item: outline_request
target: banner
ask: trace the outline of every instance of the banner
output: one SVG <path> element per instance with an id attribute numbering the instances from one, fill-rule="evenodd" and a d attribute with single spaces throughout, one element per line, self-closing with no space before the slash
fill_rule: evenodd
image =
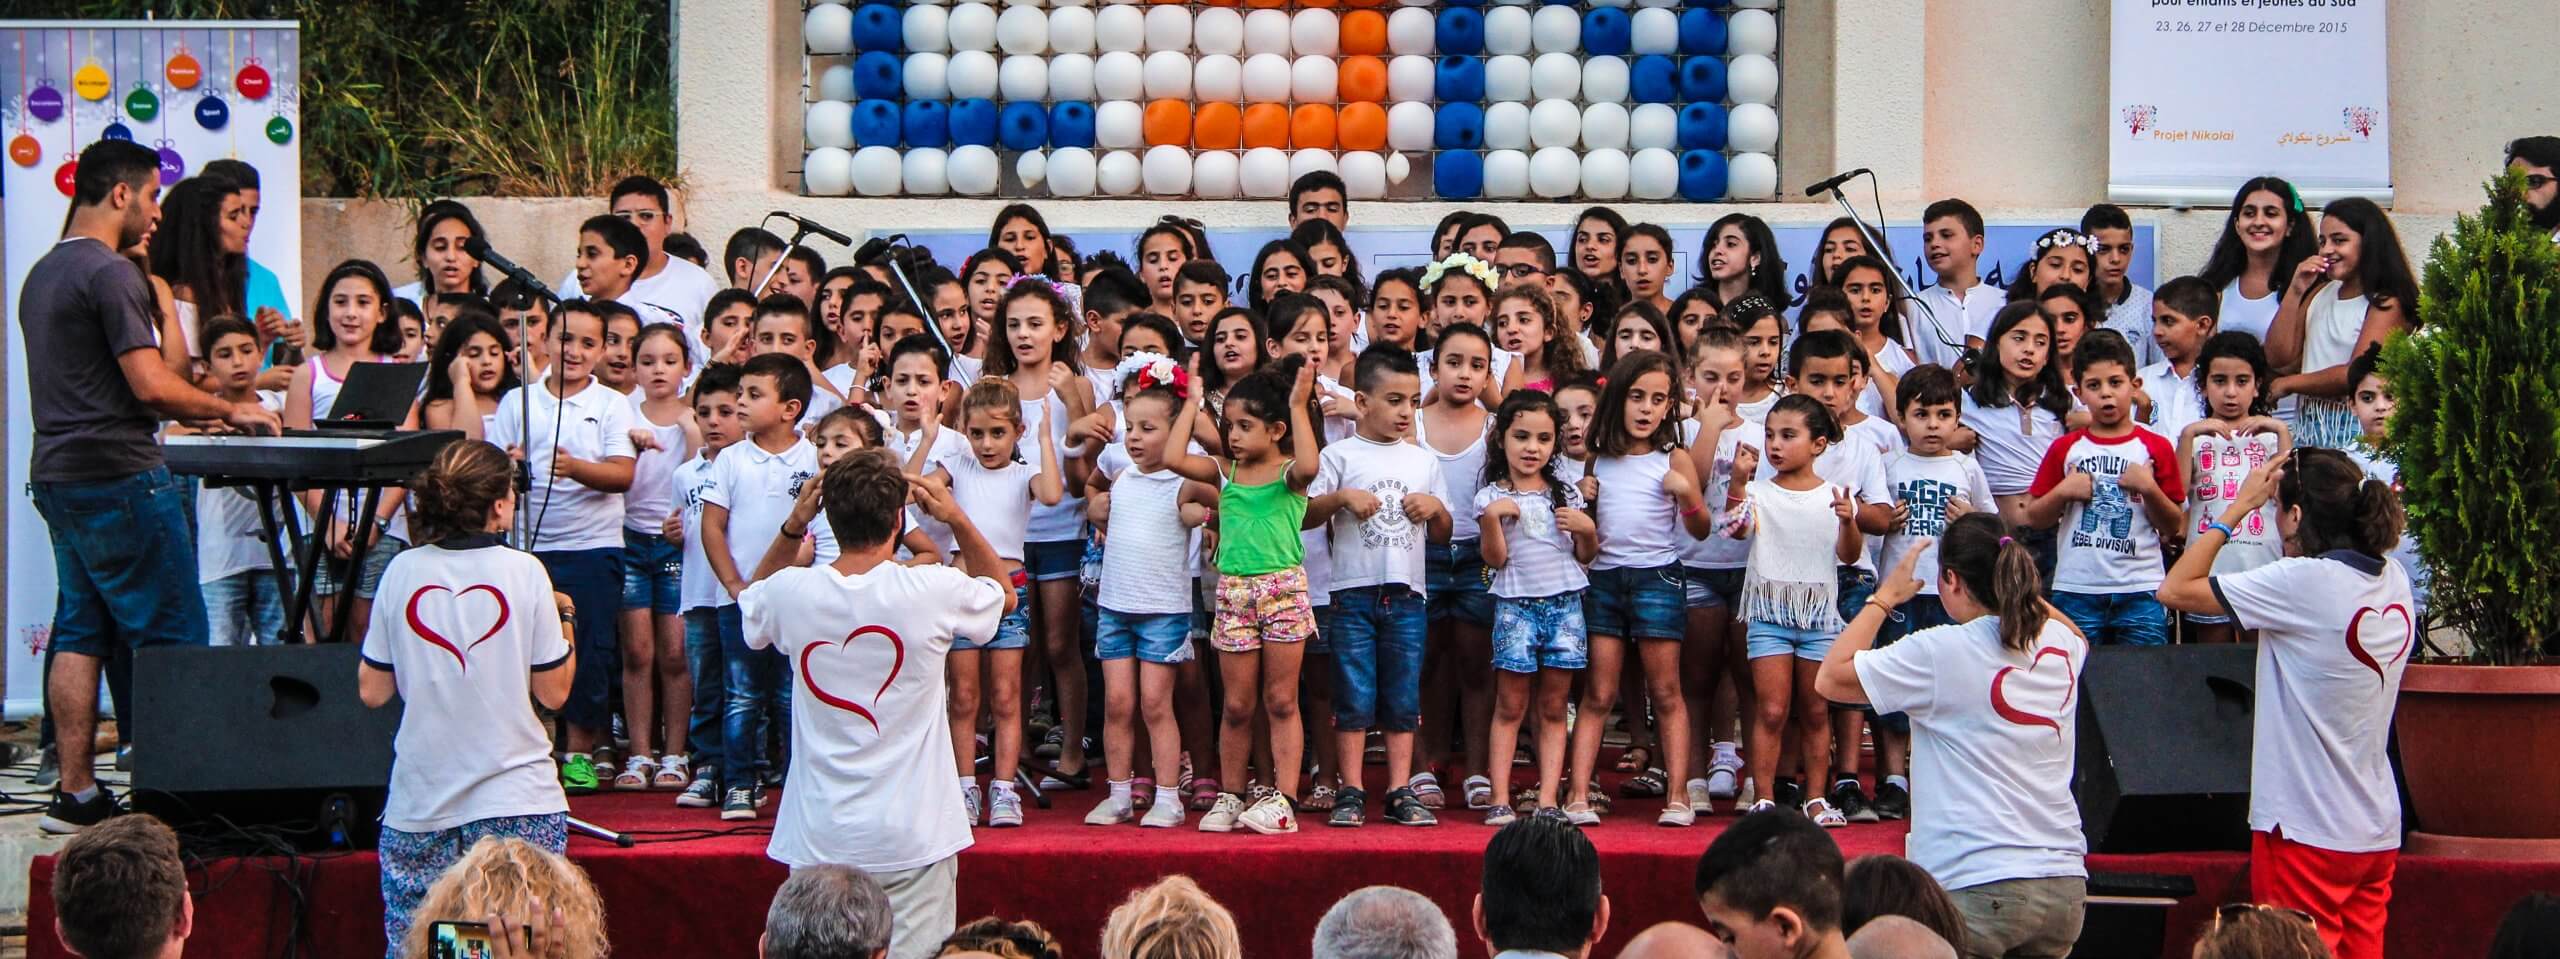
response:
<path id="1" fill-rule="evenodd" d="M 259 171 L 261 209 L 247 249 L 252 271 L 271 272 L 295 314 L 301 313 L 299 202 L 298 27 L 292 22 L 94 21 L 0 21 L 0 140 L 6 140 L 7 160 L 0 164 L 0 225 L 5 225 L 6 303 L 18 304 L 28 269 L 59 241 L 68 211 L 75 161 L 82 148 L 105 137 L 157 147 L 164 189 L 216 159 L 238 159 Z M 50 635 L 56 591 L 48 532 L 25 490 L 33 433 L 25 386 L 28 358 L 15 308 L 8 318 L 8 398 L 6 716 L 18 719 L 40 709 L 43 685 L 42 654 Z"/>
<path id="2" fill-rule="evenodd" d="M 2391 198 L 2385 0 L 2114 0 L 2109 101 L 2110 156 L 2109 197 L 2118 203 L 2224 206 L 2242 181 L 2270 173 L 2290 180 L 2313 206 L 2339 196 L 2363 196 L 2387 205 Z"/>

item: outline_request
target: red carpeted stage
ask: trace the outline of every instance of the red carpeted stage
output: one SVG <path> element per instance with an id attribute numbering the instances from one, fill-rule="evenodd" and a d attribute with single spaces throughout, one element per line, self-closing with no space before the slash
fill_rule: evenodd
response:
<path id="1" fill-rule="evenodd" d="M 1057 809 L 1031 811 L 1023 829 L 981 830 L 960 864 L 961 914 L 1035 918 L 1057 935 L 1070 959 L 1091 959 L 1107 912 L 1132 889 L 1167 873 L 1187 873 L 1236 913 L 1247 954 L 1255 959 L 1306 959 L 1315 922 L 1337 897 L 1361 885 L 1394 884 L 1423 891 L 1448 910 L 1466 959 L 1484 959 L 1468 918 L 1489 831 L 1474 812 L 1448 811 L 1436 829 L 1377 824 L 1340 831 L 1308 821 L 1294 837 L 1083 827 L 1094 793 L 1057 793 Z M 574 837 L 569 853 L 588 871 L 605 899 L 615 955 L 631 959 L 753 956 L 767 902 L 786 871 L 762 855 L 770 822 L 723 824 L 708 810 L 678 810 L 667 793 L 598 795 L 574 801 L 575 816 L 640 835 L 635 849 Z M 378 956 L 382 954 L 377 861 L 365 853 L 315 857 L 211 860 L 190 872 L 197 900 L 192 957 Z M 2528 891 L 2560 889 L 2560 864 L 2521 864 L 2404 857 L 2399 870 L 2388 943 L 2393 956 L 2480 956 L 2505 908 Z M 1615 920 L 1597 956 L 1605 959 L 1641 927 L 1663 919 L 1700 920 L 1690 889 L 1697 855 L 1732 817 L 1728 811 L 1684 830 L 1654 827 L 1657 801 L 1621 801 L 1613 820 L 1589 833 L 1601 856 Z M 2173 911 L 2170 954 L 2180 958 L 2216 903 L 2246 898 L 2245 853 L 2092 856 L 2092 868 L 2111 871 L 2180 873 L 2194 877 L 2200 893 Z M 41 959 L 67 955 L 52 934 L 51 856 L 32 865 L 28 955 Z M 1902 825 L 1856 826 L 1833 833 L 1848 855 L 1901 851 Z"/>

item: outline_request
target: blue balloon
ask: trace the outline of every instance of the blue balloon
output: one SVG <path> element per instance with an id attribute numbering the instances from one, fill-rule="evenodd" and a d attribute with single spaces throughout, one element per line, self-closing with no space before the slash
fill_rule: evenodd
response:
<path id="1" fill-rule="evenodd" d="M 1726 162 L 1722 154 L 1707 150 L 1690 150 L 1681 155 L 1678 189 L 1683 199 L 1693 202 L 1705 202 L 1720 199 L 1727 193 L 1728 177 Z"/>
<path id="2" fill-rule="evenodd" d="M 1036 102 L 1015 101 L 1007 104 L 1003 109 L 999 126 L 1001 143 L 1006 150 L 1025 151 L 1039 149 L 1047 145 L 1049 138 L 1048 111 Z"/>
<path id="3" fill-rule="evenodd" d="M 968 98 L 953 101 L 948 108 L 948 124 L 951 140 L 955 146 L 993 146 L 998 140 L 998 109 L 993 100 L 981 98 Z"/>
<path id="4" fill-rule="evenodd" d="M 1680 66 L 1680 100 L 1692 103 L 1720 103 L 1725 99 L 1727 90 L 1726 65 L 1719 57 L 1702 55 L 1685 58 Z"/>
<path id="5" fill-rule="evenodd" d="M 1485 94 L 1485 65 L 1482 58 L 1465 56 L 1444 56 L 1436 62 L 1434 98 L 1444 104 L 1472 103 L 1483 99 Z"/>
<path id="6" fill-rule="evenodd" d="M 1475 152 L 1451 150 L 1438 153 L 1433 160 L 1434 190 L 1440 198 L 1460 200 L 1477 198 L 1481 193 L 1483 185 L 1482 157 Z"/>
<path id="7" fill-rule="evenodd" d="M 1441 104 L 1436 111 L 1434 136 L 1435 146 L 1442 150 L 1474 149 L 1482 146 L 1484 116 L 1482 108 L 1473 102 L 1453 102 Z"/>
<path id="8" fill-rule="evenodd" d="M 1435 23 L 1435 41 L 1439 52 L 1443 54 L 1478 54 L 1484 51 L 1484 22 L 1482 13 L 1470 7 L 1453 7 L 1441 11 Z"/>
<path id="9" fill-rule="evenodd" d="M 856 93 L 859 98 L 898 98 L 904 94 L 903 59 L 896 54 L 884 51 L 869 51 L 858 55 L 853 64 Z"/>
<path id="10" fill-rule="evenodd" d="M 1588 56 L 1618 56 L 1627 54 L 1631 47 L 1631 16 L 1625 9 L 1616 7 L 1597 7 L 1585 12 L 1581 32 L 1582 53 Z"/>
<path id="11" fill-rule="evenodd" d="M 1721 54 L 1725 51 L 1727 42 L 1727 23 L 1725 17 L 1707 9 L 1694 7 L 1684 11 L 1680 19 L 1678 47 L 1680 53 L 1692 55 L 1706 55 Z"/>
<path id="12" fill-rule="evenodd" d="M 853 33 L 854 48 L 859 51 L 896 51 L 901 48 L 903 37 L 902 12 L 894 5 L 887 3 L 864 3 L 854 12 Z"/>
<path id="13" fill-rule="evenodd" d="M 1717 151 L 1725 148 L 1727 137 L 1727 113 L 1719 103 L 1694 102 L 1686 105 L 1678 115 L 1677 132 L 1678 145 L 1685 150 Z"/>
<path id="14" fill-rule="evenodd" d="M 1095 109 L 1091 104 L 1080 101 L 1061 101 L 1050 108 L 1049 131 L 1052 145 L 1059 148 L 1076 147 L 1090 149 L 1096 144 L 1095 121 Z"/>
<path id="15" fill-rule="evenodd" d="M 852 123 L 855 141 L 859 146 L 897 146 L 901 143 L 902 119 L 899 104 L 891 99 L 863 99 L 854 107 Z"/>
<path id="16" fill-rule="evenodd" d="M 1634 58 L 1630 68 L 1629 90 L 1632 98 L 1639 103 L 1669 103 L 1676 100 L 1678 93 L 1677 66 L 1671 57 L 1658 54 L 1649 54 Z"/>
<path id="17" fill-rule="evenodd" d="M 948 146 L 948 130 L 947 107 L 939 101 L 919 101 L 906 104 L 903 117 L 904 140 L 909 148 L 942 148 Z"/>

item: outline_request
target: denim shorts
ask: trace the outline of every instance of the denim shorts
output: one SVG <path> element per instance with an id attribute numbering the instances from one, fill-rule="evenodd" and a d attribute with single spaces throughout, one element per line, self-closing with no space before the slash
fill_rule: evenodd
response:
<path id="1" fill-rule="evenodd" d="M 206 613 L 186 510 L 192 498 L 164 467 L 129 476 L 91 481 L 28 483 L 52 544 L 56 599 L 49 650 L 106 658 L 112 645 L 139 647 L 162 644 L 205 645 L 209 637 Z"/>
<path id="2" fill-rule="evenodd" d="M 1878 578 L 1876 574 L 1854 565 L 1842 564 L 1836 567 L 1837 606 L 1840 617 L 1844 623 L 1854 618 L 1868 603 L 1875 593 L 1878 585 Z"/>
<path id="3" fill-rule="evenodd" d="M 1024 563 L 1026 571 L 1032 580 L 1041 582 L 1074 579 L 1080 576 L 1085 550 L 1085 541 L 1080 539 L 1028 542 L 1024 544 Z"/>
<path id="4" fill-rule="evenodd" d="M 951 649 L 956 652 L 983 650 L 1019 650 L 1027 648 L 1029 643 L 1028 630 L 1029 611 L 1032 603 L 1029 580 L 1015 588 L 1016 606 L 1002 617 L 992 638 L 984 641 L 956 636 Z"/>
<path id="5" fill-rule="evenodd" d="M 1579 591 L 1545 597 L 1513 599 L 1497 597 L 1494 602 L 1493 665 L 1498 671 L 1527 674 L 1546 669 L 1578 670 L 1587 666 L 1588 640 L 1584 627 L 1582 597 Z"/>
<path id="6" fill-rule="evenodd" d="M 1652 567 L 1625 567 L 1590 570 L 1588 589 L 1584 592 L 1585 622 L 1589 635 L 1631 639 L 1681 640 L 1686 634 L 1686 599 L 1682 571 L 1675 563 Z"/>
<path id="7" fill-rule="evenodd" d="M 279 578 L 271 568 L 256 568 L 200 583 L 208 622 L 209 644 L 217 646 L 281 645 L 284 620 L 283 593 Z"/>
<path id="8" fill-rule="evenodd" d="M 624 533 L 622 610 L 647 610 L 656 615 L 674 615 L 679 613 L 683 547 L 658 534 L 646 533 L 626 529 Z"/>
<path id="9" fill-rule="evenodd" d="M 1747 626 L 1746 657 L 1753 660 L 1791 654 L 1800 660 L 1819 662 L 1824 659 L 1837 636 L 1837 630 L 1821 630 L 1803 629 L 1751 621 Z"/>
<path id="10" fill-rule="evenodd" d="M 1455 540 L 1445 545 L 1425 544 L 1425 590 L 1427 597 L 1427 617 L 1432 623 L 1453 619 L 1479 626 L 1490 626 L 1493 621 L 1493 600 L 1489 592 L 1489 579 L 1481 557 L 1479 540 Z"/>
<path id="11" fill-rule="evenodd" d="M 405 540 L 385 535 L 377 535 L 376 541 L 363 558 L 358 571 L 355 594 L 359 599 L 372 599 L 376 593 L 381 578 L 392 560 L 409 545 Z M 314 575 L 314 595 L 334 595 L 345 591 L 339 580 L 344 560 L 333 555 L 324 555 Z M 307 543 L 316 544 L 316 540 L 306 539 Z"/>
<path id="12" fill-rule="evenodd" d="M 1329 603 L 1311 607 L 1315 627 L 1310 640 L 1305 648 L 1306 655 L 1317 656 L 1330 656 L 1332 652 L 1331 637 L 1337 629 L 1333 606 Z"/>
<path id="13" fill-rule="evenodd" d="M 1189 613 L 1154 614 L 1125 614 L 1102 608 L 1098 615 L 1095 651 L 1096 660 L 1107 661 L 1136 658 L 1143 662 L 1172 666 L 1193 659 Z"/>
<path id="14" fill-rule="evenodd" d="M 1682 570 L 1684 576 L 1686 609 L 1697 609 L 1738 606 L 1745 572 L 1744 568 L 1715 569 L 1683 565 Z"/>
<path id="15" fill-rule="evenodd" d="M 2165 645 L 2168 640 L 2167 610 L 2158 602 L 2155 592 L 2145 591 L 2099 594 L 2056 591 L 2052 594 L 2051 603 L 2072 620 L 2093 645 L 2123 645 L 2150 646 Z"/>
<path id="16" fill-rule="evenodd" d="M 1357 731 L 1375 728 L 1390 732 L 1411 732 L 1419 728 L 1420 688 L 1425 640 L 1428 627 L 1424 597 L 1402 585 L 1361 587 L 1334 591 L 1333 667 L 1335 683 L 1335 726 L 1338 731 Z"/>

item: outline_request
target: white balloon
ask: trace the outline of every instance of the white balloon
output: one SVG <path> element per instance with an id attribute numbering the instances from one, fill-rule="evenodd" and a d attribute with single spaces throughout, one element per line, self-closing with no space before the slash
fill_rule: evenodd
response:
<path id="1" fill-rule="evenodd" d="M 980 196 L 991 194 L 996 190 L 1000 176 L 1000 160 L 991 148 L 981 145 L 968 145 L 951 150 L 946 165 L 946 172 L 952 191 L 961 195 Z"/>
<path id="2" fill-rule="evenodd" d="M 941 195 L 949 192 L 947 177 L 947 153 L 939 148 L 910 148 L 902 156 L 902 184 L 906 195 L 927 196 Z"/>
<path id="3" fill-rule="evenodd" d="M 1095 12 L 1087 7 L 1060 7 L 1048 13 L 1048 30 L 1050 47 L 1059 54 L 1088 54 L 1094 49 L 1096 24 Z"/>
<path id="4" fill-rule="evenodd" d="M 1409 177 L 1411 170 L 1410 162 L 1402 152 L 1387 154 L 1385 171 L 1390 183 L 1401 184 Z"/>
<path id="5" fill-rule="evenodd" d="M 1015 167 L 1017 176 L 1025 188 L 1036 189 L 1046 180 L 1048 166 L 1046 154 L 1040 150 L 1031 150 L 1023 153 L 1017 158 Z"/>
<path id="6" fill-rule="evenodd" d="M 853 71 L 849 64 L 837 64 L 826 68 L 820 75 L 817 85 L 817 91 L 821 100 L 853 100 L 858 96 Z"/>
<path id="7" fill-rule="evenodd" d="M 1530 108 L 1522 103 L 1509 100 L 1498 100 L 1485 108 L 1483 123 L 1483 143 L 1487 149 L 1508 150 L 1526 149 L 1530 144 Z"/>
<path id="8" fill-rule="evenodd" d="M 1631 49 L 1634 54 L 1673 54 L 1678 48 L 1679 15 L 1672 10 L 1659 7 L 1649 7 L 1633 13 L 1631 24 Z"/>
<path id="9" fill-rule="evenodd" d="M 1098 161 L 1096 173 L 1097 184 L 1103 193 L 1110 196 L 1128 196 L 1137 193 L 1143 182 L 1143 167 L 1136 153 L 1126 151 L 1113 151 L 1102 156 Z"/>
<path id="10" fill-rule="evenodd" d="M 1532 35 L 1534 49 L 1542 53 L 1572 53 L 1579 50 L 1581 22 L 1577 9 L 1571 5 L 1544 5 L 1537 10 L 1532 19 Z"/>
<path id="11" fill-rule="evenodd" d="M 1532 98 L 1532 63 L 1527 57 L 1516 55 L 1500 55 L 1487 58 L 1485 62 L 1486 98 L 1488 102 L 1513 101 L 1525 101 Z"/>
<path id="12" fill-rule="evenodd" d="M 1736 153 L 1774 151 L 1780 132 L 1779 119 L 1775 109 L 1760 103 L 1737 103 L 1729 112 L 1727 126 L 1729 148 Z"/>
<path id="13" fill-rule="evenodd" d="M 1293 99 L 1299 103 L 1325 104 L 1335 100 L 1337 91 L 1337 64 L 1333 58 L 1322 56 L 1302 56 L 1293 61 L 1291 67 L 1291 90 Z"/>
<path id="14" fill-rule="evenodd" d="M 1769 199 L 1775 196 L 1777 181 L 1777 169 L 1773 157 L 1766 153 L 1740 153 L 1730 158 L 1728 170 L 1728 196 L 1733 199 Z"/>
<path id="15" fill-rule="evenodd" d="M 1003 0 L 1007 6 L 1039 6 L 1042 0 Z"/>
<path id="16" fill-rule="evenodd" d="M 1774 104 L 1778 92 L 1779 78 L 1778 68 L 1772 59 L 1763 55 L 1736 56 L 1729 61 L 1727 77 L 1729 98 L 1734 103 Z"/>
<path id="17" fill-rule="evenodd" d="M 1388 95 L 1392 101 L 1427 101 L 1435 99 L 1436 69 L 1433 59 L 1423 55 L 1399 55 L 1388 61 Z"/>
<path id="18" fill-rule="evenodd" d="M 1182 146 L 1160 145 L 1148 150 L 1140 160 L 1143 190 L 1150 195 L 1166 196 L 1187 194 L 1190 190 L 1193 172 L 1192 158 Z"/>
<path id="19" fill-rule="evenodd" d="M 1196 15 L 1193 26 L 1194 46 L 1203 54 L 1235 55 L 1242 51 L 1245 37 L 1245 19 L 1234 9 L 1211 7 L 1203 9 Z"/>
<path id="20" fill-rule="evenodd" d="M 1292 183 L 1310 173 L 1321 171 L 1341 175 L 1334 151 L 1323 149 L 1301 149 L 1292 154 L 1289 159 L 1287 174 Z"/>
<path id="21" fill-rule="evenodd" d="M 1095 29 L 1097 49 L 1106 52 L 1134 52 L 1142 48 L 1145 32 L 1145 15 L 1138 7 L 1114 5 L 1097 9 Z"/>
<path id="22" fill-rule="evenodd" d="M 999 64 L 992 54 L 978 50 L 964 50 L 951 55 L 947 69 L 948 90 L 953 98 L 991 98 L 997 92 Z"/>
<path id="23" fill-rule="evenodd" d="M 1280 103 L 1288 100 L 1292 74 L 1290 61 L 1284 56 L 1273 52 L 1252 55 L 1242 63 L 1242 93 L 1246 101 L 1257 103 Z"/>
<path id="24" fill-rule="evenodd" d="M 1727 53 L 1732 56 L 1757 55 L 1773 55 L 1777 52 L 1778 35 L 1775 17 L 1766 10 L 1742 9 L 1731 14 L 1727 20 L 1728 38 Z"/>
<path id="25" fill-rule="evenodd" d="M 1048 62 L 1049 90 L 1051 97 L 1058 100 L 1092 100 L 1095 96 L 1095 60 L 1086 54 L 1060 54 L 1050 58 Z"/>
<path id="26" fill-rule="evenodd" d="M 1532 14 L 1524 7 L 1506 6 L 1486 10 L 1483 19 L 1485 52 L 1492 55 L 1525 54 L 1532 48 Z"/>
<path id="27" fill-rule="evenodd" d="M 857 151 L 852 158 L 851 186 L 862 196 L 887 196 L 899 192 L 902 173 L 900 153 L 897 149 L 886 146 L 870 146 Z"/>
<path id="28" fill-rule="evenodd" d="M 1194 193 L 1204 199 L 1221 199 L 1235 197 L 1240 191 L 1240 162 L 1237 154 L 1229 151 L 1206 151 L 1193 158 L 1192 187 Z"/>
<path id="29" fill-rule="evenodd" d="M 1658 148 L 1669 149 L 1677 145 L 1677 110 L 1669 105 L 1660 103 L 1639 104 L 1630 112 L 1629 133 L 1630 145 L 1638 150 Z"/>
<path id="30" fill-rule="evenodd" d="M 1340 156 L 1340 174 L 1345 181 L 1350 199 L 1360 200 L 1377 199 L 1384 197 L 1388 177 L 1386 160 L 1377 153 L 1362 151 L 1349 151 Z"/>
<path id="31" fill-rule="evenodd" d="M 1397 150 L 1430 150 L 1433 146 L 1436 117 L 1430 103 L 1416 100 L 1406 100 L 1392 105 L 1388 110 L 1388 140 L 1391 147 Z"/>
<path id="32" fill-rule="evenodd" d="M 804 159 L 804 189 L 808 194 L 822 196 L 842 196 L 851 191 L 853 180 L 853 155 L 845 149 L 834 147 L 823 147 L 812 151 Z"/>
<path id="33" fill-rule="evenodd" d="M 1288 54 L 1291 22 L 1287 12 L 1275 9 L 1255 9 L 1244 16 L 1243 50 L 1249 55 L 1270 54 Z"/>
<path id="34" fill-rule="evenodd" d="M 1489 152 L 1485 156 L 1482 167 L 1483 195 L 1490 198 L 1509 199 L 1524 197 L 1528 193 L 1529 170 L 1529 155 L 1517 149 L 1504 149 Z"/>
<path id="35" fill-rule="evenodd" d="M 998 18 L 994 8 L 984 3 L 960 3 L 951 8 L 946 20 L 950 49 L 991 51 L 996 45 Z"/>
<path id="36" fill-rule="evenodd" d="M 1628 143 L 1630 119 L 1627 109 L 1619 103 L 1604 101 L 1591 103 L 1584 108 L 1581 121 L 1582 131 L 1581 141 L 1584 148 L 1590 150 L 1622 150 Z"/>
<path id="37" fill-rule="evenodd" d="M 1070 147 L 1055 150 L 1045 164 L 1046 179 L 1051 195 L 1062 197 L 1080 197 L 1093 195 L 1096 184 L 1096 158 L 1088 149 Z"/>
<path id="38" fill-rule="evenodd" d="M 1564 99 L 1542 99 L 1531 108 L 1529 120 L 1530 140 L 1537 147 L 1568 147 L 1578 141 L 1581 131 L 1581 112 L 1572 101 Z"/>
<path id="39" fill-rule="evenodd" d="M 850 0 L 815 0 L 815 4 L 825 4 L 846 5 Z"/>
<path id="40" fill-rule="evenodd" d="M 1292 17 L 1291 32 L 1291 48 L 1298 56 L 1331 56 L 1339 52 L 1339 17 L 1330 9 L 1301 9 Z"/>
<path id="41" fill-rule="evenodd" d="M 1097 144 L 1104 148 L 1133 148 L 1143 145 L 1143 107 L 1133 100 L 1112 100 L 1101 103 L 1097 108 L 1095 120 Z"/>
<path id="42" fill-rule="evenodd" d="M 804 138 L 811 147 L 849 149 L 855 145 L 851 127 L 852 104 L 842 100 L 823 100 L 808 105 L 804 115 Z"/>
<path id="43" fill-rule="evenodd" d="M 1192 87 L 1198 100 L 1205 102 L 1230 102 L 1240 100 L 1242 91 L 1242 65 L 1235 57 L 1223 54 L 1211 54 L 1200 57 L 1195 66 Z"/>
<path id="44" fill-rule="evenodd" d="M 1008 101 L 1039 101 L 1047 99 L 1049 82 L 1049 63 L 1043 56 L 1015 55 L 1004 58 L 1000 65 L 999 90 L 1002 98 Z"/>
<path id="45" fill-rule="evenodd" d="M 804 36 L 808 51 L 815 54 L 839 54 L 851 52 L 853 48 L 852 30 L 853 14 L 849 7 L 833 4 L 823 4 L 809 9 L 804 18 Z"/>
<path id="46" fill-rule="evenodd" d="M 1000 14 L 997 24 L 997 42 L 1004 52 L 1015 55 L 1034 55 L 1046 52 L 1048 45 L 1048 17 L 1041 11 L 1033 7 L 1010 6 Z"/>
<path id="47" fill-rule="evenodd" d="M 1145 49 L 1152 51 L 1187 51 L 1191 45 L 1192 19 L 1188 7 L 1172 4 L 1155 4 L 1147 7 L 1143 16 Z"/>
<path id="48" fill-rule="evenodd" d="M 1637 199 L 1658 200 L 1670 198 L 1676 194 L 1679 174 L 1679 161 L 1676 154 L 1665 148 L 1649 148 L 1637 151 L 1631 159 L 1629 177 L 1631 194 Z"/>
<path id="49" fill-rule="evenodd" d="M 1623 8 L 1631 5 L 1630 0 L 1591 0 L 1591 6 L 1596 7 L 1614 7 Z"/>
<path id="50" fill-rule="evenodd" d="M 1581 174 L 1580 157 L 1572 149 L 1564 147 L 1551 147 L 1538 150 L 1531 158 L 1529 175 L 1531 192 L 1542 198 L 1555 199 L 1572 195 L 1580 184 Z"/>
<path id="51" fill-rule="evenodd" d="M 1284 195 L 1290 181 L 1288 176 L 1289 158 L 1285 152 L 1276 148 L 1264 147 L 1246 151 L 1240 162 L 1240 184 L 1246 196 L 1256 198 L 1278 198 Z"/>
<path id="52" fill-rule="evenodd" d="M 1406 7 L 1395 11 L 1387 17 L 1387 38 L 1389 50 L 1392 54 L 1430 56 L 1435 52 L 1436 23 L 1428 8 Z"/>
<path id="53" fill-rule="evenodd" d="M 1622 102 L 1627 99 L 1629 86 L 1629 66 L 1625 58 L 1611 56 L 1594 56 L 1583 62 L 1582 98 L 1590 102 Z"/>
<path id="54" fill-rule="evenodd" d="M 1581 191 L 1585 197 L 1595 200 L 1619 199 L 1627 195 L 1631 175 L 1629 155 L 1619 150 L 1603 148 L 1592 151 L 1581 156 Z"/>
<path id="55" fill-rule="evenodd" d="M 1097 57 L 1094 63 L 1094 83 L 1097 97 L 1105 99 L 1136 99 L 1144 95 L 1144 74 L 1143 61 L 1137 54 L 1126 51 L 1113 51 Z M 1120 8 L 1103 8 L 1107 11 Z"/>
<path id="56" fill-rule="evenodd" d="M 940 100 L 948 98 L 950 93 L 948 74 L 949 59 L 941 53 L 920 52 L 909 54 L 904 60 L 902 81 L 907 97 L 914 100 Z"/>
<path id="57" fill-rule="evenodd" d="M 1191 95 L 1191 85 L 1193 66 L 1189 55 L 1175 50 L 1161 50 L 1147 55 L 1143 63 L 1143 83 L 1146 96 L 1152 99 L 1168 98 L 1188 100 Z M 1168 7 L 1155 7 L 1160 10 Z"/>
<path id="58" fill-rule="evenodd" d="M 1539 56 L 1532 62 L 1531 83 L 1533 96 L 1542 100 L 1573 100 L 1579 95 L 1583 76 L 1582 62 L 1576 55 L 1569 53 L 1547 53 Z M 1545 9 L 1563 9 L 1556 6 Z"/>

